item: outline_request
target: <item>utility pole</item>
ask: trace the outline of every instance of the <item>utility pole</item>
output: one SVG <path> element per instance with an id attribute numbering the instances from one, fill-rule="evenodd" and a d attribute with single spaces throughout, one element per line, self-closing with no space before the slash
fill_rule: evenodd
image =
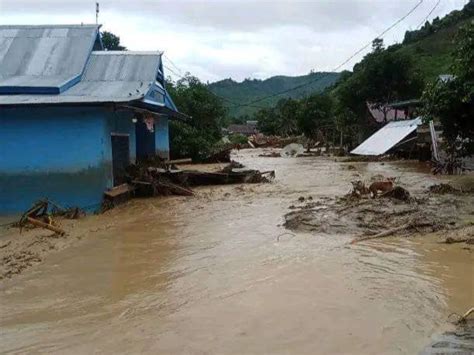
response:
<path id="1" fill-rule="evenodd" d="M 99 8 L 99 2 L 96 2 L 96 25 L 98 24 Z"/>

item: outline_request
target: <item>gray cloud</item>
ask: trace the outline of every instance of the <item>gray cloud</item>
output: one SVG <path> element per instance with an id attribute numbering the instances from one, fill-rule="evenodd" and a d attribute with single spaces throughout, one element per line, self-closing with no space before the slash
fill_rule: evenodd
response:
<path id="1" fill-rule="evenodd" d="M 258 1 L 242 0 L 166 0 L 162 1 L 100 0 L 100 22 L 104 24 L 103 28 L 119 35 L 126 46 L 135 50 L 164 50 L 183 71 L 191 71 L 205 80 L 215 80 L 230 77 L 240 80 L 247 77 L 257 77 L 262 78 L 277 74 L 298 75 L 304 74 L 312 70 L 331 70 L 414 6 L 420 0 L 293 0 Z M 92 23 L 95 19 L 95 0 L 0 0 L 0 23 Z M 405 30 L 415 28 L 425 17 L 437 0 L 425 0 L 418 9 L 385 37 L 385 43 L 391 43 L 402 40 Z M 456 8 L 461 8 L 468 0 L 443 0 L 432 16 L 443 15 Z M 361 57 L 357 57 L 344 68 L 349 69 Z"/>

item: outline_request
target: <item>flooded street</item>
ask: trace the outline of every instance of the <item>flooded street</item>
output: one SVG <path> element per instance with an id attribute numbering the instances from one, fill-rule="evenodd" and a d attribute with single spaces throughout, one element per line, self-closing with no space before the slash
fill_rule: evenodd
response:
<path id="1" fill-rule="evenodd" d="M 18 277 L 0 282 L 0 351 L 7 353 L 41 352 L 72 353 L 137 353 L 304 354 L 350 353 L 355 354 L 416 354 L 432 341 L 432 336 L 449 329 L 448 316 L 453 312 L 462 313 L 474 305 L 474 251 L 460 244 L 446 245 L 433 238 L 391 238 L 349 245 L 353 235 L 310 234 L 286 230 L 282 225 L 289 206 L 296 203 L 300 196 L 318 198 L 346 194 L 351 188 L 352 172 L 330 158 L 309 157 L 293 159 L 257 157 L 259 151 L 240 151 L 234 158 L 249 167 L 263 170 L 276 169 L 276 180 L 272 183 L 199 188 L 196 197 L 176 197 L 135 200 L 103 215 L 96 222 L 110 224 L 110 228 L 98 230 L 77 246 L 64 249 Z M 398 177 L 413 191 L 424 189 L 440 178 L 425 174 L 416 163 L 387 163 L 352 163 L 360 174 L 385 174 Z"/>

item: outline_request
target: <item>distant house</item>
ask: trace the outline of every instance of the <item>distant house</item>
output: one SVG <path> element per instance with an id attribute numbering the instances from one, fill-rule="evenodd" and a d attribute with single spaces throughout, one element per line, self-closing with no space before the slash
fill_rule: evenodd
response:
<path id="1" fill-rule="evenodd" d="M 417 99 L 410 100 L 402 101 L 381 106 L 367 102 L 366 104 L 369 115 L 370 120 L 376 125 L 384 124 L 392 121 L 412 119 L 416 117 L 416 109 L 421 105 L 421 101 Z"/>
<path id="2" fill-rule="evenodd" d="M 56 26 L 0 26 L 0 213 L 9 213 L 23 210 L 39 198 L 48 197 L 65 206 L 75 206 L 95 208 L 100 204 L 104 190 L 123 182 L 125 165 L 156 154 L 164 158 L 169 158 L 168 119 L 180 116 L 165 88 L 161 52 L 103 51 L 98 25 L 61 25 Z"/>
<path id="3" fill-rule="evenodd" d="M 257 125 L 257 121 L 248 121 L 244 124 L 231 124 L 227 129 L 228 133 L 233 134 L 241 134 L 246 136 L 250 136 L 258 133 Z"/>

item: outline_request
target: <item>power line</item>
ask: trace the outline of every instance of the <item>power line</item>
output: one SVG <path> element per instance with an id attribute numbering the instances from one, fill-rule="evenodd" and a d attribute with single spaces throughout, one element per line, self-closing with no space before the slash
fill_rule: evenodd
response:
<path id="1" fill-rule="evenodd" d="M 436 4 L 435 5 L 424 19 L 417 27 L 418 29 L 422 27 L 426 22 L 430 16 L 435 10 L 439 5 L 441 1 L 442 0 L 438 0 Z"/>
<path id="2" fill-rule="evenodd" d="M 166 68 L 169 71 L 175 75 L 180 78 L 184 78 L 184 76 L 175 72 L 174 70 L 169 67 L 165 65 L 163 65 L 165 69 Z"/>
<path id="3" fill-rule="evenodd" d="M 263 97 L 257 99 L 249 102 L 238 105 L 237 107 L 249 106 L 256 103 L 284 94 L 301 88 L 315 83 L 319 81 L 328 76 L 330 72 L 326 72 L 318 78 L 310 81 L 282 91 Z M 386 29 L 379 34 L 376 38 L 381 38 L 388 32 L 410 15 L 422 4 L 424 0 L 421 0 L 403 16 Z M 358 50 L 342 63 L 332 70 L 332 72 L 336 72 L 338 70 L 367 48 L 372 45 L 372 41 L 371 41 Z"/>
<path id="4" fill-rule="evenodd" d="M 183 75 L 183 73 L 177 65 L 164 53 L 163 54 L 163 55 L 170 63 L 178 72 L 180 72 L 181 75 Z"/>

